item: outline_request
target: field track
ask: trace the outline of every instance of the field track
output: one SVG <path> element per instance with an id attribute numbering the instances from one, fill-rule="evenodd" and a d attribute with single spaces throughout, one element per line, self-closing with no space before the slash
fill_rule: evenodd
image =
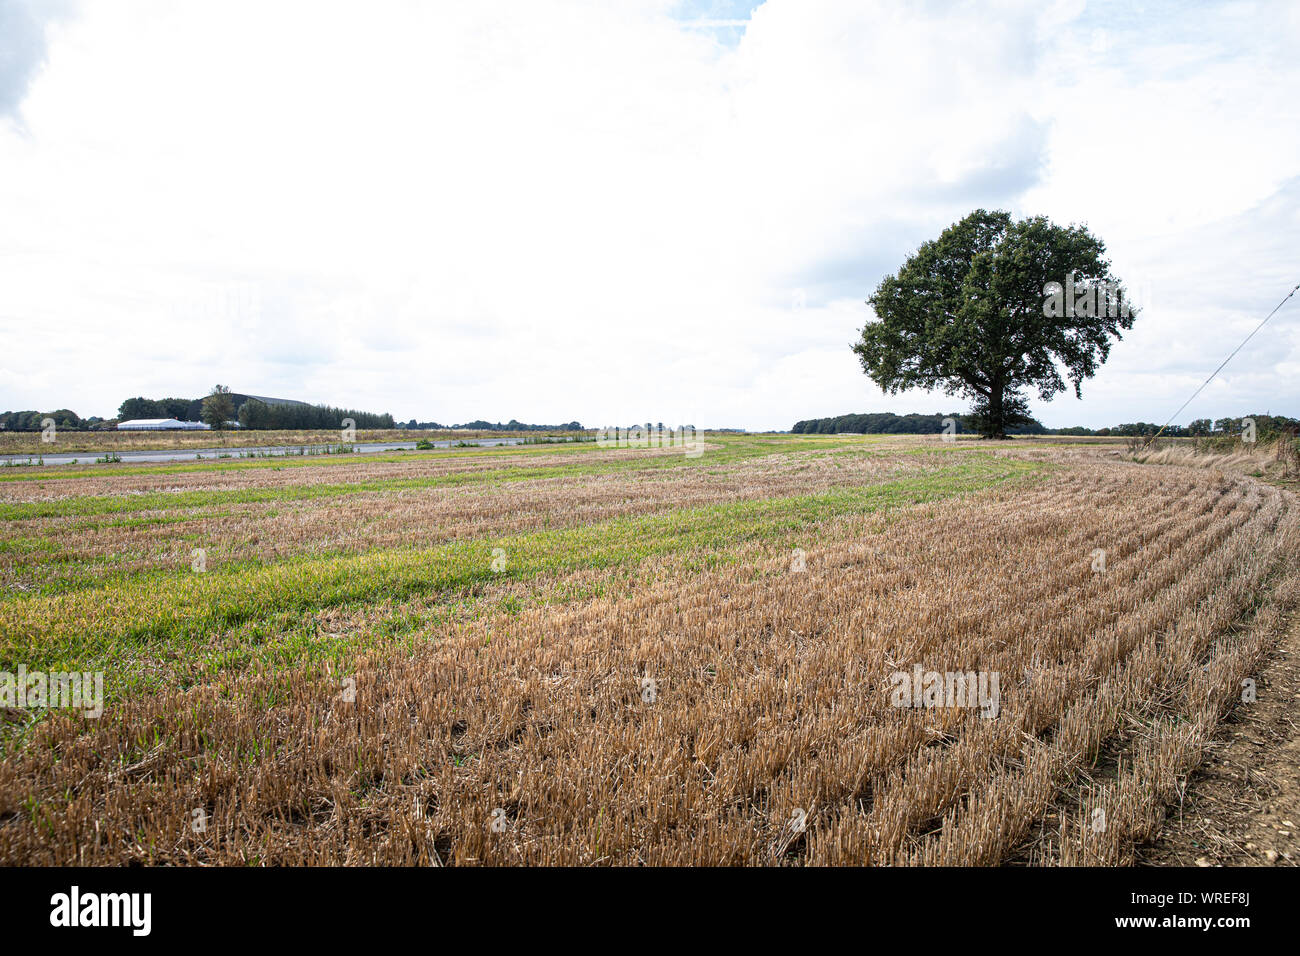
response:
<path id="1" fill-rule="evenodd" d="M 103 717 L 8 714 L 0 766 L 0 863 L 215 864 L 1127 864 L 1152 836 L 1225 715 L 1300 603 L 1300 507 L 1292 493 L 1232 472 L 1119 461 L 1100 448 L 1014 445 L 800 438 L 720 440 L 699 460 L 664 451 L 532 450 L 268 466 L 265 462 L 21 476 L 0 482 L 0 667 L 104 669 L 110 697 Z M 914 669 L 998 675 L 998 716 L 968 706 L 896 707 L 892 676 Z M 204 573 L 189 570 L 195 547 L 208 557 Z"/>

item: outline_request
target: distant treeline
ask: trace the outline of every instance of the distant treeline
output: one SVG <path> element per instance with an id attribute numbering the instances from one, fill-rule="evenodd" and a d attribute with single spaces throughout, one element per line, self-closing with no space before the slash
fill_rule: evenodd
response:
<path id="1" fill-rule="evenodd" d="M 885 412 L 846 415 L 797 422 L 792 429 L 792 433 L 813 434 L 859 433 L 868 434 L 935 434 L 944 432 L 945 419 L 954 419 L 956 433 L 970 433 L 974 431 L 966 416 L 958 413 L 923 415 L 914 413 L 903 416 Z M 1169 425 L 1162 434 L 1172 437 L 1240 436 L 1246 429 L 1247 419 L 1254 420 L 1257 440 L 1267 440 L 1283 432 L 1300 428 L 1300 420 L 1283 416 L 1257 414 L 1238 418 L 1196 419 L 1187 426 Z M 1160 431 L 1160 424 L 1139 422 L 1095 429 L 1082 426 L 1049 429 L 1036 422 L 1009 430 L 1007 434 L 1046 434 L 1072 436 L 1108 436 L 1141 437 L 1152 436 Z"/>
<path id="2" fill-rule="evenodd" d="M 42 431 L 45 426 L 41 423 L 47 419 L 53 419 L 58 430 L 80 430 L 94 427 L 105 420 L 98 417 L 83 419 L 69 409 L 60 409 L 49 412 L 41 412 L 30 410 L 0 412 L 0 430 L 17 431 Z"/>
<path id="3" fill-rule="evenodd" d="M 396 427 L 407 429 L 432 430 L 447 430 L 456 429 L 486 431 L 581 431 L 583 426 L 578 422 L 574 421 L 558 425 L 526 424 L 513 419 L 506 423 L 493 423 L 481 420 L 449 426 L 434 422 L 419 422 L 415 418 Z"/>
<path id="4" fill-rule="evenodd" d="M 1254 423 L 1256 440 L 1268 440 L 1282 433 L 1294 434 L 1300 427 L 1300 419 L 1264 414 L 1253 414 L 1248 416 L 1213 419 L 1205 418 L 1195 419 L 1187 426 L 1170 425 L 1165 428 L 1162 435 L 1174 437 L 1204 437 L 1241 436 L 1247 429 L 1249 421 Z M 1055 434 L 1141 437 L 1152 436 L 1160 432 L 1160 424 L 1138 422 L 1094 430 L 1078 427 L 1054 430 Z"/>
<path id="5" fill-rule="evenodd" d="M 255 399 L 249 399 L 239 406 L 238 419 L 242 426 L 249 429 L 264 430 L 272 429 L 317 430 L 340 429 L 344 421 L 350 419 L 352 426 L 358 429 L 393 429 L 397 427 L 390 413 L 377 414 L 322 405 L 303 405 L 267 404 Z"/>
<path id="6" fill-rule="evenodd" d="M 119 420 L 147 419 L 163 419 L 172 418 L 183 421 L 197 421 L 201 420 L 202 399 L 165 398 L 161 399 L 149 399 L 141 397 L 127 398 L 119 407 L 118 414 Z M 232 396 L 232 398 L 241 399 L 245 396 Z"/>
<path id="7" fill-rule="evenodd" d="M 319 430 L 340 429 L 344 419 L 352 419 L 357 429 L 392 429 L 396 427 L 391 414 L 377 414 L 322 405 L 312 405 L 298 402 L 266 403 L 252 396 L 231 392 L 230 396 L 235 416 L 244 428 L 259 430 Z M 203 416 L 203 398 L 191 399 L 170 398 L 156 399 L 137 397 L 125 400 L 119 408 L 119 420 L 169 418 L 185 421 L 200 421 Z"/>
<path id="8" fill-rule="evenodd" d="M 231 393 L 231 397 L 236 419 L 247 429 L 323 430 L 342 429 L 344 419 L 352 419 L 357 429 L 393 429 L 397 427 L 391 415 L 302 403 L 268 404 L 250 396 Z M 182 421 L 202 421 L 203 399 L 184 399 L 176 398 L 154 399 L 136 397 L 125 400 L 119 408 L 118 418 L 108 420 L 95 416 L 83 419 L 69 409 L 41 412 L 29 410 L 0 413 L 0 431 L 42 431 L 44 419 L 53 419 L 58 430 L 90 430 L 115 427 L 119 420 L 172 418 Z"/>
<path id="9" fill-rule="evenodd" d="M 923 415 L 914 413 L 901 416 L 887 412 L 875 413 L 849 414 L 835 417 L 800 421 L 793 426 L 792 432 L 798 434 L 833 434 L 846 432 L 869 434 L 938 434 L 944 432 L 946 420 L 952 419 L 955 433 L 967 433 L 973 430 L 961 413 Z M 1041 433 L 1046 430 L 1037 422 L 1014 429 L 1008 429 L 1008 433 Z"/>

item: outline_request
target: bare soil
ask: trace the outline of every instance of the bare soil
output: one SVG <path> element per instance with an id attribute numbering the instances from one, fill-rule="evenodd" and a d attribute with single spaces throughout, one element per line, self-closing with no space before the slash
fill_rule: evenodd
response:
<path id="1" fill-rule="evenodd" d="M 1170 807 L 1166 823 L 1154 844 L 1138 849 L 1140 866 L 1300 866 L 1300 706 L 1300 616 L 1294 614 L 1285 638 L 1261 667 L 1256 686 L 1257 701 L 1239 705 L 1221 726 L 1206 760 L 1189 779 L 1183 802 Z"/>

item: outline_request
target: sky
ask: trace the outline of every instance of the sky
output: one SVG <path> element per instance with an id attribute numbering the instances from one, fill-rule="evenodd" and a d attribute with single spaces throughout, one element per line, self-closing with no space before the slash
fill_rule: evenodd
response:
<path id="1" fill-rule="evenodd" d="M 1300 278 L 1300 3 L 956 3 L 877 0 L 378 2 L 0 0 L 0 409 L 67 409 L 110 418 L 130 395 L 196 397 L 214 386 L 453 424 L 476 419 L 603 425 L 641 421 L 780 430 L 806 418 L 872 411 L 949 412 L 965 406 L 943 392 L 884 395 L 863 373 L 850 347 L 873 316 L 865 300 L 919 245 L 978 207 L 1088 225 L 1144 311 L 1078 400 L 1071 391 L 1031 407 L 1048 427 L 1165 420 Z M 1300 294 L 1296 295 L 1179 418 L 1300 413 Z"/>

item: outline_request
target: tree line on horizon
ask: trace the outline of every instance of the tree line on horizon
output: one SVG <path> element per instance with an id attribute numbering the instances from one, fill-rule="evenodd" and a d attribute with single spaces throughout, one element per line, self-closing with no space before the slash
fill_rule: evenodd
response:
<path id="1" fill-rule="evenodd" d="M 238 408 L 238 420 L 244 428 L 256 430 L 324 430 L 341 428 L 343 420 L 350 419 L 356 429 L 394 429 L 396 425 L 391 414 L 387 413 L 378 414 L 323 405 L 285 405 L 264 403 L 256 399 L 249 399 Z"/>
<path id="2" fill-rule="evenodd" d="M 238 410 L 228 417 L 254 430 L 285 429 L 311 430 L 341 428 L 343 419 L 352 418 L 359 429 L 519 431 L 582 431 L 581 423 L 574 421 L 558 425 L 526 424 L 513 419 L 506 423 L 478 420 L 452 426 L 415 420 L 394 424 L 391 416 L 325 406 L 299 405 L 269 405 L 245 396 L 228 393 Z M 795 434 L 941 434 L 948 418 L 954 419 L 956 433 L 967 434 L 980 431 L 970 421 L 970 416 L 961 413 L 935 414 L 876 412 L 816 418 L 796 422 L 790 431 Z M 1171 437 L 1210 437 L 1242 434 L 1247 419 L 1253 420 L 1260 440 L 1300 430 L 1300 419 L 1266 414 L 1248 416 L 1193 419 L 1187 426 L 1169 425 L 1162 434 Z M 116 421 L 94 416 L 83 418 L 67 408 L 50 411 L 25 410 L 0 412 L 0 431 L 41 432 L 45 419 L 52 419 L 60 430 L 74 431 L 116 426 Z M 123 418 L 176 418 L 180 420 L 200 420 L 204 400 L 132 398 L 123 402 L 118 414 Z M 1033 419 L 1029 424 L 1013 427 L 1007 433 L 1076 436 L 1150 437 L 1160 432 L 1161 425 L 1142 421 L 1098 428 L 1079 426 L 1048 428 Z"/>
<path id="3" fill-rule="evenodd" d="M 217 385 L 203 398 L 194 400 L 168 399 L 152 400 L 138 397 L 124 401 L 118 410 L 121 421 L 139 418 L 173 418 L 190 421 L 202 421 L 218 431 L 233 421 L 248 430 L 319 430 L 342 429 L 345 419 L 358 429 L 392 429 L 396 426 L 390 413 L 380 414 L 319 404 L 314 405 L 298 402 L 264 402 L 255 397 L 231 391 L 227 386 Z"/>
<path id="4" fill-rule="evenodd" d="M 945 430 L 945 420 L 953 419 L 956 432 L 961 434 L 978 433 L 982 430 L 971 420 L 972 416 L 958 413 L 924 415 L 915 413 L 902 416 L 887 412 L 845 415 L 798 421 L 790 431 L 796 434 L 827 434 L 850 433 L 873 434 L 939 434 Z M 1210 437 L 1240 434 L 1245 430 L 1247 418 L 1255 422 L 1256 436 L 1264 441 L 1283 433 L 1293 433 L 1300 428 L 1300 419 L 1264 414 L 1255 414 L 1250 416 L 1194 419 L 1188 426 L 1171 425 L 1164 428 L 1163 435 L 1171 437 Z M 1006 429 L 1007 434 L 1037 434 L 1071 436 L 1089 436 L 1150 437 L 1160 432 L 1161 426 L 1155 423 L 1138 422 L 1094 429 L 1083 426 L 1048 428 L 1033 419 L 1028 423 Z"/>
<path id="5" fill-rule="evenodd" d="M 967 433 L 973 430 L 966 420 L 967 416 L 959 412 L 928 414 L 910 413 L 902 416 L 889 412 L 862 413 L 799 421 L 792 427 L 791 432 L 797 434 L 826 434 L 849 433 L 874 434 L 938 434 L 945 430 L 947 420 L 953 420 L 956 433 Z M 1035 421 L 1032 425 L 1021 425 L 1020 429 L 1040 433 L 1046 430 Z"/>
<path id="6" fill-rule="evenodd" d="M 379 414 L 324 405 L 266 403 L 247 395 L 231 392 L 226 386 L 218 386 L 206 397 L 193 399 L 174 398 L 152 399 L 141 397 L 128 398 L 119 406 L 117 419 L 106 419 L 96 416 L 82 418 L 68 408 L 48 412 L 29 410 L 0 412 L 0 430 L 29 432 L 43 430 L 45 419 L 54 419 L 57 429 L 71 431 L 115 428 L 118 422 L 139 419 L 175 419 L 181 421 L 202 421 L 217 429 L 227 427 L 228 422 L 238 421 L 242 427 L 257 430 L 320 430 L 341 429 L 344 419 L 351 419 L 357 429 L 393 429 L 397 427 L 390 413 Z"/>
<path id="7" fill-rule="evenodd" d="M 42 412 L 33 410 L 7 411 L 0 413 L 0 430 L 27 432 L 32 431 L 42 431 L 44 427 L 43 422 L 47 419 L 52 419 L 59 430 L 82 430 L 95 427 L 106 421 L 99 417 L 82 418 L 69 409 L 64 408 L 52 411 Z"/>

